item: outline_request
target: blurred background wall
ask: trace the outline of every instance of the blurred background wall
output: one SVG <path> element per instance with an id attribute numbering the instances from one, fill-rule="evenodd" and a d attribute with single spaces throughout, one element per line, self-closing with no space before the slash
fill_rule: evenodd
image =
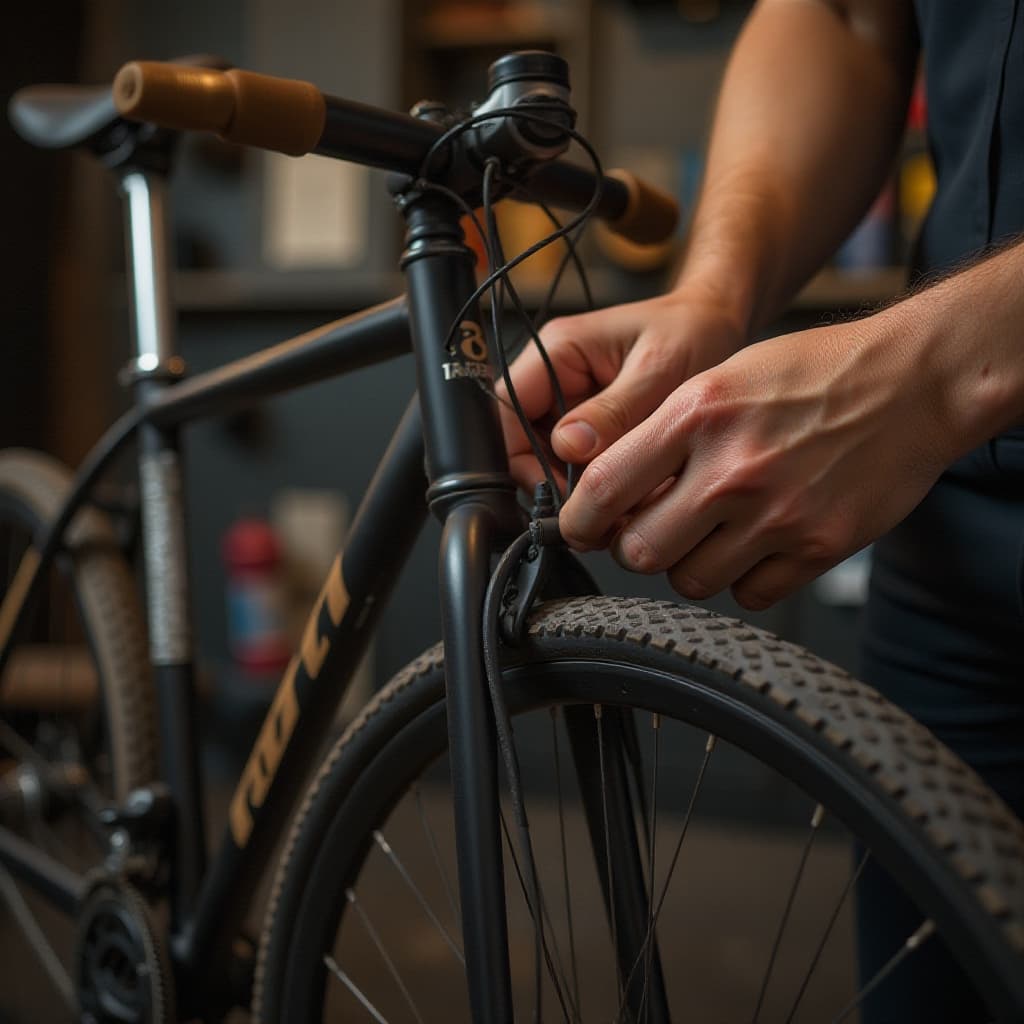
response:
<path id="1" fill-rule="evenodd" d="M 735 0 L 628 3 L 624 0 L 209 0 L 83 0 L 19 6 L 2 38 L 4 91 L 39 80 L 107 81 L 124 60 L 213 52 L 257 71 L 306 78 L 331 93 L 400 110 L 425 96 L 464 106 L 486 94 L 486 65 L 506 50 L 542 46 L 569 58 L 580 125 L 609 166 L 628 165 L 692 203 L 700 178 L 703 149 L 726 54 L 751 4 Z M 191 370 L 214 366 L 400 292 L 396 263 L 402 236 L 379 175 L 316 158 L 297 160 L 241 150 L 208 137 L 183 142 L 173 184 L 180 346 Z M 74 464 L 126 401 L 113 379 L 128 353 L 118 200 L 112 179 L 82 155 L 35 152 L 4 127 L 0 132 L 4 174 L 6 369 L 0 377 L 0 442 L 41 444 Z M 284 533 L 315 521 L 327 550 L 342 530 L 414 386 L 409 360 L 319 384 L 234 417 L 196 424 L 186 432 L 197 631 L 213 692 L 251 709 L 254 722 L 266 703 L 272 682 L 236 672 L 226 642 L 224 539 L 239 517 L 258 517 Z M 802 326 L 886 298 L 899 288 L 906 229 L 891 188 L 860 232 L 772 331 Z M 854 664 L 859 568 L 751 618 L 844 664 Z M 437 529 L 429 525 L 373 649 L 367 685 L 377 685 L 438 635 L 432 573 Z M 651 294 L 669 282 L 674 251 L 638 254 L 603 236 L 584 245 L 597 302 L 607 304 Z M 672 596 L 661 580 L 627 577 L 599 557 L 592 565 L 608 590 Z M 510 240 L 531 241 L 539 230 L 535 216 L 520 209 L 502 216 Z M 551 265 L 540 260 L 520 283 L 535 303 Z M 555 309 L 579 309 L 581 290 L 571 284 Z M 908 151 L 919 152 L 919 137 L 909 135 Z M 727 597 L 712 605 L 735 613 Z"/>

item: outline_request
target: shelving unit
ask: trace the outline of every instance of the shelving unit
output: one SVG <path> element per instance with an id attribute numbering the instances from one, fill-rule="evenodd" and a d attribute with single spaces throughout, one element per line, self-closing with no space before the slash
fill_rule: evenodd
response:
<path id="1" fill-rule="evenodd" d="M 435 49 L 476 48 L 482 46 L 495 46 L 509 49 L 524 48 L 534 45 L 538 39 L 567 40 L 573 37 L 572 4 L 556 4 L 534 1 L 515 4 L 485 6 L 462 3 L 443 4 L 427 11 L 418 20 L 417 33 L 422 46 Z"/>
<path id="2" fill-rule="evenodd" d="M 484 4 L 457 0 L 439 0 L 425 5 L 421 0 L 402 0 L 402 39 L 403 95 L 408 106 L 423 98 L 436 99 L 457 110 L 483 99 L 487 68 L 496 58 L 516 49 L 545 49 L 563 56 L 571 67 L 573 103 L 582 122 L 589 111 L 592 0 L 509 0 Z"/>
<path id="3" fill-rule="evenodd" d="M 367 100 L 400 107 L 426 97 L 464 108 L 483 98 L 489 62 L 514 48 L 546 48 L 561 53 L 571 63 L 573 100 L 583 129 L 610 165 L 619 162 L 657 178 L 660 164 L 665 187 L 685 191 L 681 169 L 684 151 L 700 151 L 705 101 L 738 19 L 739 5 L 730 5 L 716 24 L 697 28 L 663 12 L 576 0 L 387 0 L 375 15 L 378 38 L 393 37 L 386 50 L 394 56 L 389 68 L 376 67 Z M 401 232 L 379 180 L 370 182 L 368 244 L 363 262 L 353 267 L 277 270 L 237 262 L 230 248 L 222 268 L 184 271 L 177 278 L 178 302 L 187 313 L 265 310 L 345 312 L 396 295 L 402 287 L 396 268 Z M 795 301 L 797 310 L 853 309 L 886 300 L 902 290 L 902 272 L 896 268 L 863 272 L 826 271 L 814 279 Z M 259 196 L 224 201 L 224 183 L 209 174 L 184 197 L 183 209 L 192 211 L 192 228 L 232 239 L 259 236 Z M 584 248 L 599 305 L 610 305 L 654 292 L 668 282 L 669 262 L 642 273 L 628 271 L 592 239 Z M 288 71 L 296 43 L 279 43 L 278 23 L 264 24 L 262 19 L 253 31 L 261 66 Z M 580 289 L 570 282 L 555 305 L 558 312 L 583 308 Z M 520 281 L 529 302 L 547 275 L 538 272 L 536 282 Z M 330 86 L 348 95 L 354 87 L 350 71 Z M 219 225 L 221 209 L 246 223 Z M 527 217 L 515 215 L 511 227 L 520 227 Z M 251 253 L 256 248 L 251 242 L 234 248 Z M 367 64 L 365 54 L 350 56 L 361 66 Z M 510 249 L 517 243 L 514 230 L 508 238 Z M 672 83 L 678 83 L 678 96 L 670 96 Z M 648 122 L 660 125 L 652 136 Z"/>
<path id="4" fill-rule="evenodd" d="M 359 270 L 262 271 L 205 270 L 180 272 L 174 277 L 178 309 L 189 315 L 238 312 L 283 312 L 306 311 L 338 316 L 400 295 L 405 284 L 398 270 L 387 273 Z M 792 304 L 793 310 L 809 312 L 866 308 L 893 299 L 905 289 L 905 271 L 898 267 L 861 272 L 826 269 L 817 275 L 803 288 Z M 601 307 L 635 300 L 655 292 L 668 280 L 624 275 L 600 266 L 588 272 L 595 303 Z M 583 292 L 576 280 L 571 278 L 560 289 L 552 309 L 556 314 L 580 311 L 584 306 Z M 519 293 L 528 308 L 537 308 L 545 295 L 539 286 L 526 286 Z"/>

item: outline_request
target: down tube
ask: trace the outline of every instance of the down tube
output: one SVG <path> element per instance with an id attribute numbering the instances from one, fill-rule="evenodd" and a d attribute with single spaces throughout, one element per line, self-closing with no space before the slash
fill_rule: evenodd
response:
<path id="1" fill-rule="evenodd" d="M 210 953 L 223 954 L 238 930 L 275 842 L 279 837 L 334 718 L 348 682 L 361 659 L 378 616 L 426 518 L 423 446 L 418 403 L 413 399 L 405 413 L 356 514 L 344 552 L 335 561 L 307 623 L 300 648 L 284 674 L 231 801 L 226 834 L 221 849 L 201 891 L 197 914 L 178 952 L 196 983 L 215 976 L 210 967 Z"/>

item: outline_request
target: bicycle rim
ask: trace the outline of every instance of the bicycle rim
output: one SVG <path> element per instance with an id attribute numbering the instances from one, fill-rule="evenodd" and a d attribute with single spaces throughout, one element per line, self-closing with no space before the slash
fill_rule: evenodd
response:
<path id="1" fill-rule="evenodd" d="M 921 728 L 843 674 L 746 626 L 672 606 L 606 599 L 549 606 L 534 620 L 531 661 L 505 672 L 510 706 L 519 713 L 539 708 L 540 727 L 516 724 L 535 824 L 551 822 L 555 841 L 534 836 L 542 869 L 555 868 L 542 887 L 545 937 L 538 943 L 508 843 L 505 848 L 514 988 L 535 1007 L 533 963 L 541 961 L 543 1015 L 559 1019 L 665 1019 L 647 982 L 631 980 L 614 954 L 616 922 L 604 906 L 600 835 L 568 846 L 563 869 L 560 832 L 580 820 L 570 791 L 550 815 L 553 776 L 563 788 L 573 771 L 564 740 L 557 769 L 554 738 L 543 753 L 546 769 L 523 757 L 523 743 L 536 754 L 551 704 L 586 710 L 597 736 L 609 714 L 595 715 L 593 708 L 640 707 L 637 745 L 645 765 L 630 784 L 655 945 L 638 948 L 634 967 L 643 975 L 661 960 L 669 1008 L 697 999 L 700 988 L 732 1007 L 714 1020 L 855 1020 L 860 992 L 850 966 L 828 966 L 817 947 L 849 943 L 849 887 L 859 868 L 847 842 L 828 830 L 831 822 L 843 821 L 924 907 L 907 952 L 893 950 L 893 972 L 939 929 L 1004 1020 L 1020 1019 L 1024 1000 L 1015 913 L 996 913 L 985 884 L 941 834 L 949 817 L 908 811 L 937 785 L 945 798 L 951 786 L 984 809 L 965 845 L 991 852 L 1001 844 L 1003 870 L 1020 865 L 1021 828 L 975 778 Z M 421 1019 L 468 1016 L 457 1001 L 460 985 L 453 860 L 445 866 L 452 830 L 430 783 L 445 776 L 434 765 L 445 747 L 441 676 L 435 663 L 424 676 L 422 665 L 391 686 L 334 751 L 301 815 L 275 888 L 258 980 L 263 1006 L 288 1005 L 288 1020 Z M 785 841 L 741 848 L 701 814 L 709 779 L 744 775 L 740 767 L 750 755 L 800 783 L 788 805 L 804 822 L 796 832 L 784 822 Z M 757 879 L 767 923 L 730 929 L 724 912 L 708 918 L 699 863 L 758 856 Z M 665 921 L 694 921 L 688 950 L 665 947 Z M 723 628 L 749 650 L 746 677 L 731 665 Z M 649 626 L 676 616 L 672 643 L 661 645 Z M 706 633 L 689 652 L 679 645 L 680 625 Z M 775 683 L 755 675 L 751 659 L 763 667 L 767 655 L 778 664 Z M 904 752 L 902 779 L 894 785 L 889 747 Z M 853 741 L 841 731 L 849 724 L 875 735 L 871 743 Z M 395 894 L 407 896 L 407 913 L 394 913 Z M 730 887 L 751 898 L 738 875 Z M 638 983 L 642 996 L 628 1000 L 627 988 Z M 769 880 L 766 857 L 779 867 Z M 559 908 L 573 905 L 576 922 Z M 450 994 L 437 1005 L 438 989 Z"/>

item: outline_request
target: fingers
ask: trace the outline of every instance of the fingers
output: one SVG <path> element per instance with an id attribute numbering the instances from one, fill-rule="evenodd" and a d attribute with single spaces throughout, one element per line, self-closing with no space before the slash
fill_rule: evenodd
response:
<path id="1" fill-rule="evenodd" d="M 558 405 L 551 369 L 557 378 L 567 409 L 614 377 L 622 360 L 608 349 L 609 344 L 619 344 L 614 336 L 609 342 L 609 328 L 615 328 L 621 318 L 617 312 L 603 311 L 598 315 L 587 314 L 554 320 L 542 330 L 542 339 L 551 367 L 546 364 L 535 345 L 528 345 L 510 367 L 512 385 L 525 417 L 533 423 L 552 421 L 564 411 Z M 499 381 L 495 390 L 501 402 L 500 412 L 512 474 L 520 485 L 529 491 L 544 476 L 517 412 L 513 407 L 504 381 Z M 556 470 L 557 481 L 564 487 L 564 475 Z M 538 433 L 548 436 L 550 430 L 538 427 Z"/>
<path id="2" fill-rule="evenodd" d="M 500 417 L 511 474 L 521 488 L 531 495 L 536 484 L 546 478 L 534 448 L 519 417 L 511 406 L 503 401 L 499 406 Z M 550 416 L 541 416 L 531 423 L 534 439 L 539 446 L 559 487 L 565 493 L 565 466 L 552 451 L 550 443 Z"/>
<path id="3" fill-rule="evenodd" d="M 650 300 L 554 320 L 541 330 L 541 339 L 551 364 L 549 369 L 536 346 L 529 344 L 510 367 L 511 382 L 526 415 L 531 421 L 547 414 L 560 415 L 550 374 L 553 368 L 569 410 L 586 405 L 586 414 L 564 417 L 562 428 L 581 422 L 581 430 L 564 432 L 565 452 L 554 446 L 560 457 L 573 456 L 573 461 L 582 462 L 607 446 L 650 413 L 682 378 L 678 365 L 684 360 L 682 350 L 661 313 L 660 326 L 651 327 L 662 305 L 658 301 Z M 596 393 L 601 396 L 592 406 L 585 403 Z M 597 447 L 590 440 L 591 432 L 599 437 Z"/>
<path id="4" fill-rule="evenodd" d="M 506 451 L 508 455 L 510 472 L 518 484 L 527 491 L 531 491 L 535 484 L 545 478 L 525 432 L 514 411 L 503 405 L 499 407 L 501 424 L 504 435 Z"/>
<path id="5" fill-rule="evenodd" d="M 537 484 L 546 480 L 544 472 L 539 462 L 533 452 L 529 452 L 510 456 L 509 461 L 510 473 L 520 488 L 524 490 L 528 495 L 532 495 Z M 559 492 L 564 495 L 566 489 L 566 476 L 562 467 L 556 460 L 549 458 L 549 465 Z"/>
<path id="6" fill-rule="evenodd" d="M 593 390 L 596 380 L 606 370 L 600 357 L 603 339 L 592 314 L 557 319 L 545 326 L 541 333 L 542 343 L 566 401 L 571 403 Z M 559 415 L 551 373 L 535 343 L 529 343 L 509 368 L 513 387 L 525 414 L 531 421 L 548 414 Z M 503 380 L 498 386 L 500 394 L 508 397 Z M 611 379 L 617 366 L 608 374 Z"/>
<path id="7" fill-rule="evenodd" d="M 680 360 L 677 347 L 659 343 L 649 335 L 640 338 L 627 355 L 617 376 L 605 387 L 592 397 L 580 403 L 558 422 L 552 434 L 552 445 L 559 457 L 568 462 L 582 464 L 600 454 L 649 416 L 681 381 L 681 371 L 674 364 Z"/>
<path id="8" fill-rule="evenodd" d="M 763 610 L 794 592 L 851 553 L 809 532 L 794 533 L 771 526 L 755 503 L 737 500 L 727 512 L 728 502 L 701 511 L 681 513 L 677 495 L 668 495 L 666 500 L 652 503 L 626 523 L 610 545 L 613 555 L 627 569 L 650 573 L 666 570 L 672 589 L 692 600 L 706 600 L 730 587 L 737 602 L 747 610 Z M 717 519 L 722 521 L 707 529 Z"/>
<path id="9" fill-rule="evenodd" d="M 732 585 L 733 596 L 740 605 L 750 611 L 759 611 L 767 608 L 791 594 L 817 577 L 835 562 L 824 564 L 805 561 L 786 554 L 777 554 L 762 560 Z"/>
<path id="10" fill-rule="evenodd" d="M 691 548 L 680 552 L 675 562 L 668 567 L 668 581 L 677 592 L 692 600 L 704 600 L 724 590 L 749 573 L 766 559 L 775 555 L 775 545 L 762 533 L 751 531 L 749 527 L 737 522 L 721 523 L 713 532 Z"/>
<path id="11" fill-rule="evenodd" d="M 695 553 L 709 551 L 716 574 L 713 578 L 703 572 L 703 566 L 697 566 L 691 578 L 687 576 L 690 587 L 685 596 L 700 600 L 722 589 L 757 560 L 758 552 L 742 552 L 737 529 L 726 523 L 727 513 L 720 506 L 686 507 L 687 482 L 680 480 L 674 487 L 665 492 L 659 500 L 649 501 L 635 514 L 629 517 L 609 548 L 612 555 L 624 568 L 647 574 L 669 571 L 670 581 L 676 568 Z M 719 563 L 724 557 L 735 567 L 735 574 L 719 581 Z"/>
<path id="12" fill-rule="evenodd" d="M 685 596 L 702 600 L 731 586 L 739 603 L 752 610 L 768 607 L 832 566 L 897 521 L 887 499 L 879 503 L 878 478 L 899 481 L 906 477 L 906 456 L 892 457 L 891 424 L 879 425 L 879 405 L 865 399 L 864 360 L 837 367 L 835 353 L 841 346 L 830 333 L 804 332 L 749 347 L 694 375 L 682 374 L 683 383 L 664 398 L 661 390 L 680 378 L 655 358 L 658 348 L 640 336 L 626 358 L 619 376 L 586 397 L 558 423 L 552 442 L 555 453 L 570 462 L 588 462 L 577 488 L 560 513 L 561 532 L 571 546 L 584 550 L 602 546 L 612 531 L 612 553 L 626 568 L 647 573 L 667 571 L 672 585 Z M 908 497 L 919 501 L 920 485 L 916 482 Z"/>
<path id="13" fill-rule="evenodd" d="M 690 345 L 681 342 L 685 324 L 677 307 L 661 299 L 623 305 L 595 313 L 557 319 L 543 329 L 542 338 L 550 363 L 550 368 L 535 347 L 529 345 L 510 368 L 511 381 L 525 418 L 533 422 L 546 417 L 562 416 L 551 435 L 552 452 L 565 463 L 583 465 L 607 450 L 650 416 L 683 380 L 692 374 Z M 519 458 L 530 454 L 529 442 L 514 410 L 504 405 L 502 415 L 507 447 L 517 480 L 528 485 L 537 476 L 536 460 Z M 619 504 L 594 536 L 602 536 L 622 509 Z M 559 409 L 552 371 L 559 382 L 567 411 Z M 656 488 L 677 469 L 671 465 L 651 486 Z M 507 397 L 507 390 L 499 383 L 498 397 Z"/>
<path id="14" fill-rule="evenodd" d="M 534 345 L 530 344 L 515 360 L 508 369 L 516 396 L 525 415 L 531 420 L 537 419 L 549 412 L 554 404 L 554 392 L 550 375 Z M 499 397 L 510 406 L 503 406 L 515 420 L 515 415 L 511 407 L 511 398 L 504 378 L 499 377 L 495 389 Z"/>
<path id="15" fill-rule="evenodd" d="M 509 369 L 512 386 L 525 418 L 532 422 L 560 415 L 550 371 L 535 346 L 530 344 L 516 359 Z M 587 360 L 575 341 L 577 331 L 562 326 L 582 318 L 569 318 L 563 321 L 556 321 L 545 330 L 544 344 L 565 400 L 572 405 L 581 396 L 593 390 L 593 381 Z M 531 452 L 530 446 L 504 380 L 497 381 L 495 390 L 500 402 L 500 413 L 510 459 Z"/>
<path id="16" fill-rule="evenodd" d="M 684 465 L 688 454 L 686 439 L 672 443 L 658 430 L 663 413 L 658 413 L 614 444 L 586 468 L 569 500 L 562 509 L 560 520 L 563 536 L 572 547 L 582 550 L 598 547 L 617 521 L 646 500 Z M 715 527 L 715 522 L 709 521 L 693 527 L 706 533 Z M 655 514 L 662 502 L 653 501 L 644 515 Z M 669 495 L 682 485 L 681 480 L 667 488 Z"/>
<path id="17" fill-rule="evenodd" d="M 609 546 L 613 554 L 626 569 L 650 573 L 666 570 L 668 581 L 675 591 L 691 600 L 703 601 L 730 588 L 736 601 L 750 611 L 764 610 L 813 580 L 838 560 L 779 550 L 782 541 L 739 521 L 720 523 L 705 534 L 707 519 L 695 516 L 695 521 L 678 523 L 678 529 L 667 534 L 660 532 L 661 524 L 647 520 L 627 523 Z M 680 553 L 674 564 L 670 561 L 675 553 Z"/>

